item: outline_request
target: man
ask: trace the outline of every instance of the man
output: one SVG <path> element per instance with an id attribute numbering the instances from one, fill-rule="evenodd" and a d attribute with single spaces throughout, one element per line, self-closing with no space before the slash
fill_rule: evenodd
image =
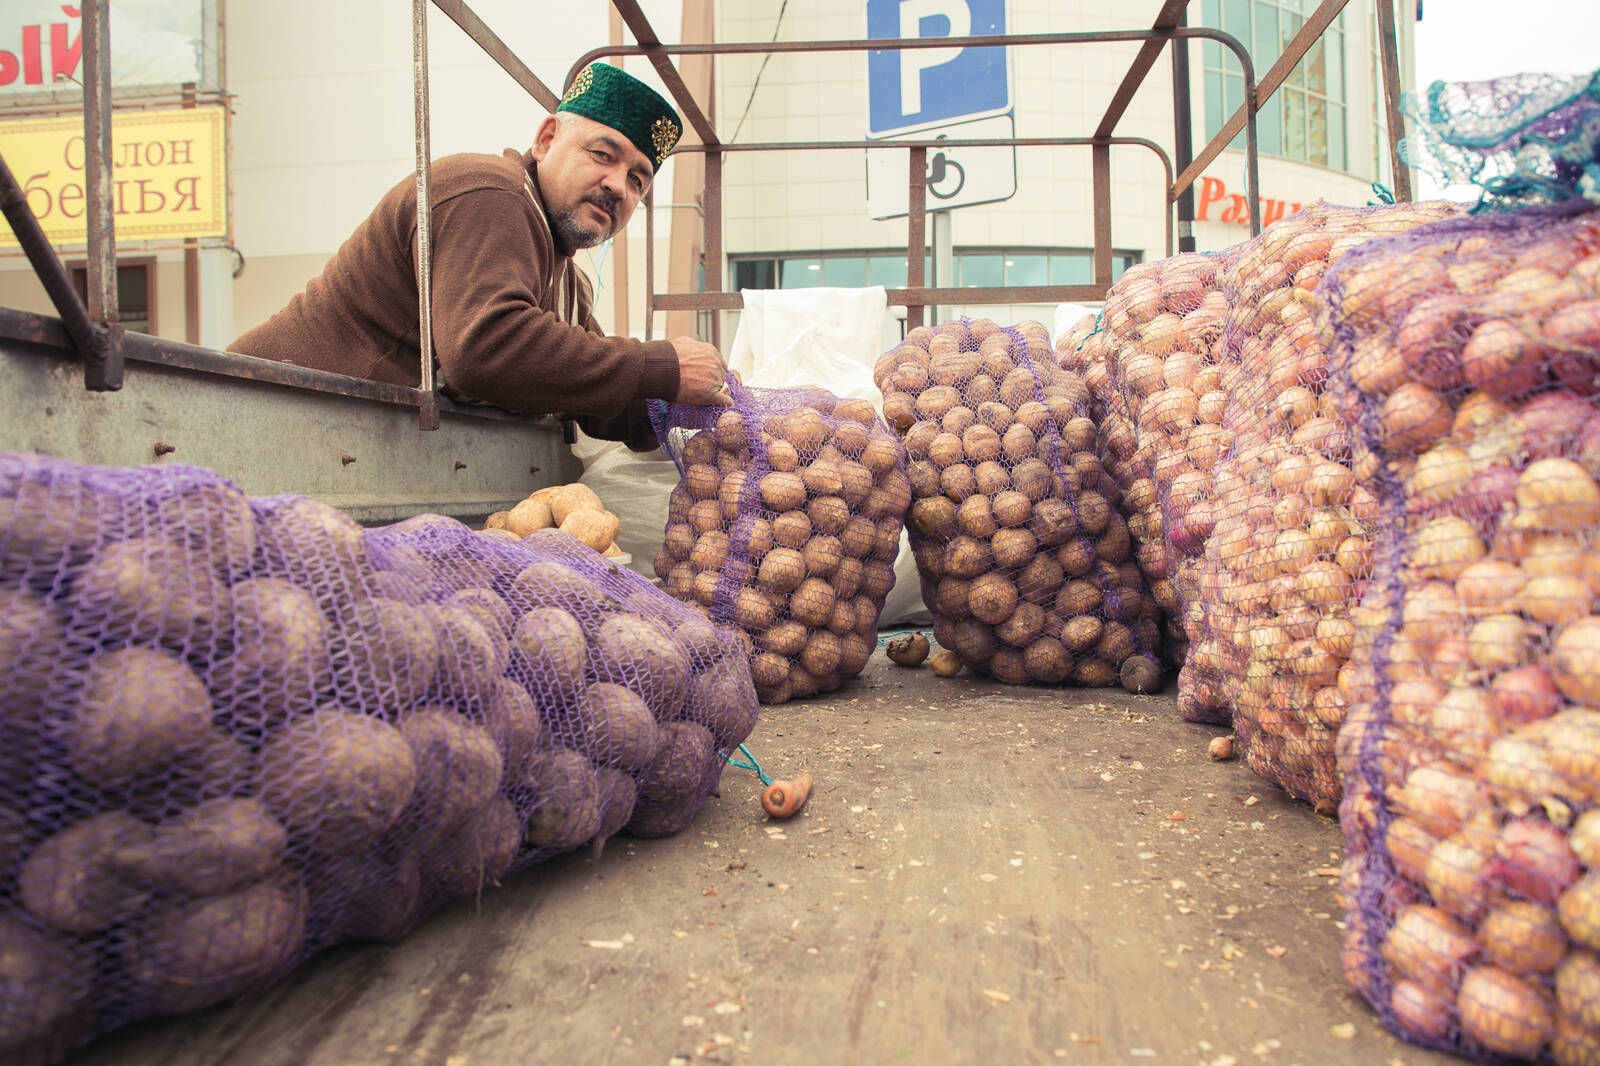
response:
<path id="1" fill-rule="evenodd" d="M 712 345 L 689 337 L 647 343 L 603 335 L 592 314 L 593 291 L 570 257 L 579 249 L 596 246 L 623 229 L 683 129 L 677 113 L 652 89 L 615 67 L 595 62 L 582 71 L 554 114 L 544 119 L 527 154 L 445 156 L 431 166 L 434 350 L 445 395 L 523 412 L 571 415 L 587 433 L 645 451 L 657 445 L 645 408 L 649 398 L 699 405 L 730 404 L 723 359 Z M 415 175 L 392 188 L 331 259 L 324 271 L 267 322 L 236 339 L 231 351 L 412 387 L 420 383 Z"/>

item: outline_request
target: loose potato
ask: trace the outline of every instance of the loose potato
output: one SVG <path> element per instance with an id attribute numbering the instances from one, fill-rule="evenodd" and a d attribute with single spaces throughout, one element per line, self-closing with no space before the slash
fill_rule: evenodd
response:
<path id="1" fill-rule="evenodd" d="M 552 527 L 555 523 L 548 500 L 530 497 L 521 501 L 506 512 L 500 525 L 493 526 L 486 522 L 486 528 L 503 528 L 517 537 L 522 538 L 535 531 Z"/>
<path id="2" fill-rule="evenodd" d="M 552 520 L 556 527 L 560 528 L 572 512 L 583 510 L 604 511 L 604 505 L 596 493 L 589 487 L 579 482 L 562 486 L 548 497 Z"/>
<path id="3" fill-rule="evenodd" d="M 416 769 L 415 784 L 409 804 L 400 817 L 413 837 L 423 841 L 434 841 L 448 834 L 486 804 L 500 786 L 504 771 L 503 756 L 489 733 L 459 713 L 437 706 L 428 706 L 402 717 L 398 729 L 409 747 Z"/>
<path id="4" fill-rule="evenodd" d="M 295 839 L 320 852 L 363 848 L 390 827 L 411 800 L 419 772 L 409 742 L 398 729 L 381 720 L 330 704 L 294 721 L 268 739 L 261 750 L 256 785 L 261 799 Z"/>
<path id="5" fill-rule="evenodd" d="M 17 898 L 24 909 L 57 931 L 74 934 L 89 934 L 137 914 L 147 900 L 140 881 L 128 873 L 118 859 L 122 849 L 143 849 L 151 845 L 152 828 L 122 810 L 113 810 L 73 823 L 43 841 L 23 863 L 17 877 Z"/>
<path id="6" fill-rule="evenodd" d="M 195 1009 L 231 998 L 276 976 L 296 959 L 302 946 L 307 906 L 305 893 L 297 879 L 259 882 L 231 893 L 173 904 L 153 910 L 130 936 L 124 955 L 124 968 L 143 1007 L 152 1012 L 170 1012 Z"/>
<path id="7" fill-rule="evenodd" d="M 570 512 L 560 525 L 561 531 L 569 533 L 595 551 L 604 552 L 613 544 L 620 529 L 620 520 L 611 511 L 582 509 Z"/>
<path id="8" fill-rule="evenodd" d="M 85 780 L 105 788 L 128 784 L 135 776 L 165 764 L 204 741 L 210 727 L 213 705 L 200 679 L 178 658 L 164 651 L 131 646 L 97 655 L 89 663 L 83 688 L 68 720 L 67 755 L 75 772 Z"/>

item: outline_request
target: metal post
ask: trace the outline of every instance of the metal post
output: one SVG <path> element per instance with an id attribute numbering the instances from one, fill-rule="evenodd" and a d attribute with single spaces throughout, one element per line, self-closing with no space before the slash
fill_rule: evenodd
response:
<path id="1" fill-rule="evenodd" d="M 1174 146 L 1174 162 L 1179 171 L 1185 169 L 1193 158 L 1192 135 L 1192 111 L 1190 87 L 1189 47 L 1187 38 L 1177 37 L 1171 43 L 1175 135 Z M 1195 217 L 1194 191 L 1192 183 L 1179 193 L 1176 205 L 1177 213 L 1178 251 L 1193 252 L 1197 248 L 1193 228 Z M 1181 28 L 1186 26 L 1186 15 L 1180 14 L 1177 25 Z M 1171 207 L 1169 203 L 1168 212 L 1170 217 Z"/>
<path id="2" fill-rule="evenodd" d="M 1388 144 L 1395 198 L 1399 202 L 1407 202 L 1413 199 L 1409 169 L 1399 156 L 1399 144 L 1404 127 L 1403 115 L 1400 108 L 1400 93 L 1396 25 L 1392 0 L 1376 0 L 1385 112 L 1387 118 Z"/>
<path id="3" fill-rule="evenodd" d="M 722 232 L 723 213 L 722 196 L 724 156 L 720 151 L 708 151 L 705 155 L 703 206 L 704 219 L 702 252 L 705 278 L 704 291 L 722 291 L 722 263 L 723 255 Z M 721 314 L 713 314 L 710 342 L 717 348 L 721 349 Z"/>
<path id="4" fill-rule="evenodd" d="M 956 284 L 953 257 L 953 237 L 951 212 L 947 209 L 929 212 L 932 241 L 932 251 L 934 275 L 933 286 L 941 288 L 953 288 Z M 935 306 L 932 325 L 944 320 L 949 316 L 949 307 Z"/>
<path id="5" fill-rule="evenodd" d="M 431 164 L 427 38 L 427 13 L 430 0 L 413 0 L 413 64 L 414 82 L 415 146 L 417 165 L 417 256 L 420 366 L 419 395 L 419 429 L 436 430 L 439 426 L 438 398 L 435 389 L 431 327 L 431 209 L 430 188 Z"/>
<path id="6" fill-rule="evenodd" d="M 117 278 L 112 177 L 112 87 L 110 70 L 109 15 L 106 0 L 86 0 L 81 10 L 84 77 L 84 111 L 88 257 L 86 285 L 90 318 L 106 327 L 105 346 L 98 345 L 85 359 L 84 376 L 85 388 L 94 391 L 117 391 L 123 385 L 123 367 L 118 320 Z"/>
<path id="7" fill-rule="evenodd" d="M 1110 197 L 1110 144 L 1097 142 L 1091 149 L 1092 159 L 1093 227 L 1094 237 L 1093 262 L 1094 284 L 1108 289 L 1112 283 L 1111 214 Z"/>
<path id="8" fill-rule="evenodd" d="M 925 272 L 926 225 L 927 218 L 925 189 L 926 167 L 926 148 L 920 146 L 909 149 L 908 233 L 907 243 L 908 271 L 907 288 L 914 290 L 924 287 L 926 279 Z M 925 323 L 925 310 L 923 305 L 908 306 L 907 321 L 908 327 L 917 328 Z"/>
<path id="9" fill-rule="evenodd" d="M 647 342 L 653 339 L 653 317 L 655 308 L 654 269 L 654 209 L 652 188 L 645 195 L 645 216 L 646 220 L 645 233 L 646 248 L 645 267 L 645 282 L 646 302 L 644 332 L 644 340 Z"/>

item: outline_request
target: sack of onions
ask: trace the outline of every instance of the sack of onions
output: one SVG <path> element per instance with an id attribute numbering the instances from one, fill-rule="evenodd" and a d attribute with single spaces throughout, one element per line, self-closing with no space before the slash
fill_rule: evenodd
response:
<path id="1" fill-rule="evenodd" d="M 1140 693 L 1160 687 L 1161 671 L 1152 654 L 1159 640 L 1158 610 L 1146 591 L 1116 487 L 1095 452 L 1097 428 L 1089 413 L 1089 393 L 1081 375 L 1059 369 L 1045 326 L 1031 321 L 1006 329 L 979 318 L 914 329 L 874 367 L 887 422 L 903 436 L 913 501 L 905 520 L 937 641 L 969 667 L 1009 684 L 1075 682 L 1096 687 L 1119 683 Z"/>
<path id="2" fill-rule="evenodd" d="M 910 496 L 901 443 L 881 422 L 870 401 L 838 398 L 821 389 L 758 389 L 732 384 L 734 407 L 724 408 L 664 405 L 657 432 L 683 476 L 669 497 L 668 524 L 654 567 L 673 597 L 701 606 L 717 624 L 737 626 L 749 638 L 750 670 L 762 703 L 772 704 L 831 691 L 863 669 L 876 646 L 877 619 L 894 582 L 893 565 Z"/>
<path id="3" fill-rule="evenodd" d="M 1188 652 L 1183 610 L 1197 592 L 1194 556 L 1172 550 L 1170 533 L 1190 528 L 1198 516 L 1182 511 L 1163 511 L 1156 481 L 1158 472 L 1169 482 L 1184 471 L 1185 481 L 1206 477 L 1230 441 L 1222 425 L 1221 371 L 1211 353 L 1228 311 L 1218 278 L 1233 253 L 1210 254 L 1186 254 L 1131 268 L 1110 291 L 1102 316 L 1105 381 L 1091 379 L 1091 392 L 1108 391 L 1113 412 L 1102 420 L 1102 444 L 1109 466 L 1124 492 L 1144 574 L 1162 609 L 1180 663 Z"/>
<path id="4" fill-rule="evenodd" d="M 1351 706 L 1338 742 L 1347 856 L 1341 887 L 1348 916 L 1344 970 L 1391 1027 L 1414 1041 L 1485 1060 L 1495 1056 L 1564 1064 L 1600 1062 L 1600 371 L 1600 213 L 1565 209 L 1453 218 L 1353 252 L 1322 283 L 1319 325 L 1332 350 L 1333 390 L 1377 460 L 1376 492 L 1381 526 L 1369 593 L 1353 615 L 1354 651 L 1337 682 Z"/>
<path id="5" fill-rule="evenodd" d="M 1327 388 L 1329 357 L 1314 328 L 1315 289 L 1327 269 L 1346 253 L 1378 235 L 1402 232 L 1453 212 L 1447 203 L 1424 203 L 1362 208 L 1315 205 L 1278 222 L 1233 252 L 1221 275 L 1224 317 L 1210 354 L 1216 389 L 1205 396 L 1222 410 L 1217 424 L 1202 424 L 1186 402 L 1159 412 L 1182 428 L 1209 430 L 1203 448 L 1158 460 L 1154 471 L 1192 642 L 1180 684 L 1180 707 L 1189 717 L 1222 716 L 1230 704 L 1237 742 L 1251 768 L 1329 814 L 1341 795 L 1333 744 L 1346 707 L 1335 681 L 1350 649 L 1349 609 L 1363 591 L 1377 510 L 1364 481 L 1373 470 L 1352 448 L 1350 434 Z"/>

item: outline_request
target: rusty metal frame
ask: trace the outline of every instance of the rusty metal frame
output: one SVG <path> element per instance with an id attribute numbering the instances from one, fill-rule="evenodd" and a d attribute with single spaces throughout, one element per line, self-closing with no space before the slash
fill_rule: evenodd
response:
<path id="1" fill-rule="evenodd" d="M 1349 1 L 1323 0 L 1258 84 L 1246 49 L 1229 34 L 1181 24 L 1190 0 L 1165 0 L 1149 30 L 931 38 L 681 45 L 662 44 L 636 0 L 611 0 L 639 44 L 596 49 L 575 63 L 567 82 L 583 64 L 605 55 L 642 55 L 650 61 L 700 140 L 678 150 L 703 152 L 707 162 L 704 201 L 707 287 L 720 290 L 722 267 L 722 167 L 725 154 L 733 151 L 904 148 L 908 154 L 908 285 L 890 292 L 891 301 L 917 313 L 933 304 L 1100 298 L 1110 283 L 1110 148 L 1139 145 L 1157 153 L 1168 173 L 1166 224 L 1171 254 L 1173 205 L 1242 128 L 1246 132 L 1247 192 L 1253 234 L 1260 231 L 1255 116 Z M 1092 285 L 986 289 L 927 288 L 923 283 L 927 211 L 924 175 L 929 141 L 791 142 L 725 145 L 673 64 L 671 56 L 950 47 L 1136 42 L 1142 44 L 1091 138 L 982 139 L 939 142 L 942 147 L 1090 147 L 1095 205 L 1095 280 Z M 67 281 L 65 269 L 0 157 L 0 205 L 61 317 L 54 332 L 0 307 L 0 339 L 27 333 L 35 343 L 74 348 L 84 363 L 86 388 L 120 388 L 123 346 L 134 358 L 162 360 L 182 350 L 175 365 L 418 407 L 424 428 L 441 401 L 435 389 L 392 386 L 314 372 L 237 355 L 135 335 L 125 338 L 116 320 L 114 217 L 111 213 L 109 35 L 106 0 L 84 0 L 85 124 L 91 301 L 87 307 Z M 1194 38 L 1216 39 L 1239 58 L 1247 89 L 1245 101 L 1219 132 L 1174 179 L 1166 151 L 1150 140 L 1114 136 L 1116 126 L 1168 42 Z M 413 14 L 420 208 L 424 220 L 430 207 L 427 185 L 426 7 L 437 7 L 542 106 L 552 111 L 560 100 L 462 0 L 419 0 Z M 718 310 L 743 304 L 737 292 L 659 293 L 654 292 L 652 201 L 647 197 L 647 324 L 656 309 Z M 1391 157 L 1399 161 L 1398 67 L 1393 13 L 1379 0 L 1378 24 Z M 1410 198 L 1408 175 L 1397 161 L 1394 178 L 1400 200 Z M 427 330 L 428 299 L 422 299 L 418 323 Z M 423 369 L 422 385 L 430 385 L 431 366 Z M 103 147 L 103 159 L 94 160 L 96 143 Z"/>

